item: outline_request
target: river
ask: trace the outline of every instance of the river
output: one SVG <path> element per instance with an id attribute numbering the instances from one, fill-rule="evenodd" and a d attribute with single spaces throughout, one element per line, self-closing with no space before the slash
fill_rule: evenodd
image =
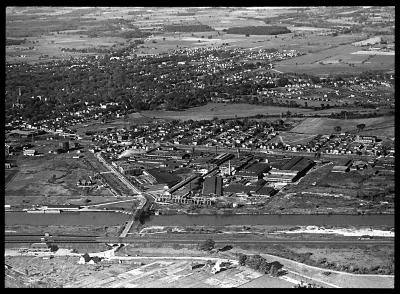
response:
<path id="1" fill-rule="evenodd" d="M 394 227 L 394 215 L 158 215 L 160 216 L 151 215 L 145 221 L 146 225 L 184 226 L 197 225 L 213 225 L 217 226 L 228 225 L 289 225 L 293 226 L 302 225 L 319 225 L 344 226 L 348 225 L 361 226 L 381 226 L 381 225 Z M 125 214 L 113 212 L 81 212 L 54 214 L 30 214 L 23 212 L 5 212 L 5 225 L 68 225 L 87 226 L 91 225 L 98 226 L 110 226 L 123 224 L 129 217 Z"/>

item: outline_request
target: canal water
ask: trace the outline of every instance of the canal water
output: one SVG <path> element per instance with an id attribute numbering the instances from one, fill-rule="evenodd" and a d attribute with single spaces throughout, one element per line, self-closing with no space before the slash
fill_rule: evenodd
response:
<path id="1" fill-rule="evenodd" d="M 316 225 L 320 226 L 325 225 L 339 226 L 352 225 L 364 225 L 368 226 L 373 225 L 381 225 L 394 226 L 394 215 L 318 215 L 233 215 L 162 215 L 156 216 L 152 215 L 144 222 L 148 225 L 206 225 L 278 225 L 290 225 L 294 226 L 301 225 Z"/>
<path id="2" fill-rule="evenodd" d="M 394 215 L 157 215 L 159 216 L 151 215 L 145 220 L 145 224 L 149 226 L 153 225 L 178 226 L 203 225 L 213 225 L 217 226 L 228 225 L 289 225 L 293 226 L 302 225 L 316 225 L 321 226 L 325 225 L 338 226 L 354 225 L 365 226 L 372 226 L 379 225 L 394 226 Z M 125 214 L 113 212 L 81 212 L 54 214 L 30 214 L 23 212 L 5 212 L 5 225 L 69 225 L 86 226 L 90 225 L 99 226 L 110 226 L 123 224 L 129 218 Z"/>
<path id="3" fill-rule="evenodd" d="M 113 212 L 76 212 L 68 213 L 52 214 L 17 212 L 5 212 L 5 225 L 32 225 L 36 226 L 43 225 L 51 225 L 82 226 L 88 226 L 92 225 L 97 226 L 108 226 L 121 225 L 127 220 L 128 216 L 125 214 Z"/>

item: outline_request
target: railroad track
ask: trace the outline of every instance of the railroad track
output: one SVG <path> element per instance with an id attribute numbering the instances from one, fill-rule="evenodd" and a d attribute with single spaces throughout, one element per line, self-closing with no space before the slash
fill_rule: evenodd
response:
<path id="1" fill-rule="evenodd" d="M 99 174 L 102 179 L 109 185 L 110 189 L 116 197 L 117 196 L 125 196 L 130 195 L 130 191 L 126 189 L 124 185 L 121 185 L 121 184 L 118 178 L 111 172 L 109 174 L 109 170 L 103 165 L 96 160 L 94 161 L 89 161 L 86 157 L 84 160 L 87 165 L 93 170 L 99 171 Z"/>
<path id="2" fill-rule="evenodd" d="M 211 238 L 206 234 L 202 236 L 196 236 L 196 238 L 178 238 L 174 236 L 172 237 L 149 238 L 145 237 L 133 238 L 129 237 L 123 238 L 113 237 L 115 238 L 109 238 L 90 236 L 91 237 L 83 236 L 63 236 L 59 235 L 57 236 L 47 237 L 46 241 L 52 243 L 123 243 L 146 244 L 152 243 L 173 244 L 197 244 L 209 238 Z M 261 240 L 246 238 L 247 239 L 224 238 L 215 238 L 214 241 L 218 244 L 247 244 L 251 245 L 284 244 L 321 244 L 328 245 L 332 244 L 351 245 L 387 245 L 394 246 L 394 240 L 325 240 L 327 239 L 301 240 L 273 239 Z M 42 234 L 34 237 L 31 235 L 5 235 L 5 243 L 32 243 L 41 242 Z"/>

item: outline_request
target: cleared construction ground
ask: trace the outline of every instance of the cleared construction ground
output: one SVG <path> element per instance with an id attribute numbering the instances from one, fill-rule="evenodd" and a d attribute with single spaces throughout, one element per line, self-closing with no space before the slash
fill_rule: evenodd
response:
<path id="1" fill-rule="evenodd" d="M 291 288 L 302 282 L 310 283 L 325 288 L 340 288 L 344 287 L 357 288 L 367 288 L 371 287 L 394 288 L 394 276 L 376 275 L 358 275 L 322 269 L 314 267 L 268 254 L 261 254 L 268 262 L 277 261 L 284 265 L 282 274 L 278 276 L 266 275 L 246 267 L 238 265 L 237 253 L 255 254 L 249 250 L 235 249 L 221 253 L 182 249 L 178 250 L 162 248 L 160 252 L 161 256 L 151 256 L 154 249 L 137 249 L 135 255 L 115 253 L 100 261 L 93 264 L 83 264 L 77 263 L 82 255 L 63 249 L 61 253 L 39 253 L 27 255 L 23 255 L 14 250 L 6 250 L 5 263 L 7 267 L 5 282 L 10 287 L 18 287 L 23 283 L 27 286 L 34 287 L 95 288 L 216 288 L 249 287 L 263 287 L 267 288 L 278 287 Z M 228 264 L 224 270 L 215 272 L 215 265 L 219 262 L 224 262 Z M 88 254 L 92 256 L 103 256 L 113 250 Z M 50 262 L 46 259 L 52 258 Z"/>

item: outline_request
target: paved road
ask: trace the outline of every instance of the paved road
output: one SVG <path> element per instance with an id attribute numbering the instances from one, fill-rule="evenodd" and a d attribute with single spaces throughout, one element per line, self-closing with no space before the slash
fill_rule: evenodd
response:
<path id="1" fill-rule="evenodd" d="M 125 238 L 133 226 L 138 225 L 138 219 L 140 215 L 143 211 L 146 211 L 151 204 L 154 199 L 151 195 L 144 193 L 138 188 L 135 186 L 124 176 L 104 159 L 100 153 L 96 153 L 96 158 L 125 185 L 129 189 L 132 191 L 132 194 L 138 196 L 140 200 L 140 204 L 138 206 L 133 212 L 129 219 L 125 224 L 124 228 L 120 235 L 120 238 Z"/>

